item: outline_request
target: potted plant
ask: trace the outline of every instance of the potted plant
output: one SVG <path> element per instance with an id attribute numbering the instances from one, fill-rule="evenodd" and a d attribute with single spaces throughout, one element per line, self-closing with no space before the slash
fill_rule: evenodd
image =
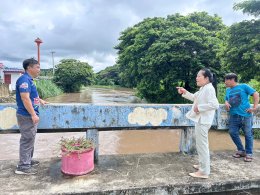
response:
<path id="1" fill-rule="evenodd" d="M 88 139 L 83 137 L 77 138 L 74 137 L 70 138 L 64 138 L 62 137 L 60 141 L 60 145 L 62 154 L 61 165 L 61 172 L 68 175 L 81 175 L 86 174 L 94 169 L 94 145 L 92 141 Z"/>

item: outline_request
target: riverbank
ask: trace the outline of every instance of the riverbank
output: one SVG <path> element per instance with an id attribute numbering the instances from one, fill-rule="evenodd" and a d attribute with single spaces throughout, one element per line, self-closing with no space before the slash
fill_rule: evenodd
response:
<path id="1" fill-rule="evenodd" d="M 211 152 L 211 167 L 212 171 L 209 179 L 203 180 L 204 179 L 193 178 L 188 175 L 189 172 L 194 172 L 192 165 L 197 163 L 197 156 L 191 156 L 178 153 L 167 153 L 128 155 L 101 155 L 99 163 L 95 165 L 94 171 L 86 175 L 76 177 L 64 176 L 60 171 L 60 158 L 45 159 L 41 159 L 41 163 L 38 169 L 38 174 L 31 176 L 15 175 L 14 171 L 17 162 L 12 160 L 4 161 L 0 161 L 1 172 L 0 179 L 1 186 L 0 191 L 1 194 L 75 194 L 150 194 L 154 195 L 177 194 L 194 194 L 198 193 L 215 194 L 236 194 L 240 193 L 247 194 L 260 194 L 260 151 L 256 149 L 253 162 L 247 163 L 242 160 L 231 157 L 232 152 L 228 151 Z"/>

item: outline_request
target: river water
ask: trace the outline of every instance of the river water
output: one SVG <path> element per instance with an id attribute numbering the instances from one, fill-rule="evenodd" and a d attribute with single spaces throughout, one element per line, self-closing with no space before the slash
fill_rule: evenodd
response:
<path id="1" fill-rule="evenodd" d="M 142 130 L 120 131 L 105 131 L 99 132 L 100 154 L 124 154 L 145 153 L 168 152 L 179 152 L 179 142 L 181 130 L 158 129 L 154 130 Z M 122 88 L 112 89 L 89 87 L 79 93 L 66 94 L 46 99 L 51 103 L 89 103 L 96 104 L 94 103 L 124 104 L 128 104 L 137 102 L 141 102 L 134 95 L 134 91 L 129 89 Z M 70 133 L 38 133 L 37 135 L 35 149 L 35 157 L 37 158 L 54 157 L 59 155 L 59 147 L 58 143 L 61 137 L 69 137 L 74 136 L 76 137 L 85 136 L 85 132 L 77 132 L 73 133 L 69 132 Z M 0 160 L 9 159 L 18 159 L 19 143 L 20 134 L 0 134 L 0 148 L 2 148 L 0 154 Z M 209 135 L 210 151 L 219 150 L 235 150 L 235 147 L 228 134 L 226 131 L 218 131 L 210 130 Z M 254 149 L 260 149 L 260 140 L 255 140 L 254 145 Z M 244 144 L 244 137 L 241 137 L 243 141 Z M 11 154 L 10 151 L 14 151 Z"/>
<path id="2" fill-rule="evenodd" d="M 134 95 L 134 91 L 130 89 L 126 88 L 105 88 L 89 87 L 84 90 L 83 90 L 79 93 L 69 93 L 63 94 L 59 96 L 53 97 L 46 99 L 51 103 L 90 103 L 94 104 L 101 103 L 117 104 L 118 103 L 122 104 L 127 104 L 135 102 L 140 100 Z"/>
<path id="3" fill-rule="evenodd" d="M 160 152 L 174 152 L 179 151 L 180 130 L 170 130 L 156 129 L 158 130 L 130 131 L 118 131 L 100 132 L 100 148 L 101 154 L 120 154 L 137 153 Z M 84 90 L 80 93 L 76 93 L 64 94 L 60 96 L 54 97 L 47 99 L 50 103 L 71 103 L 75 102 L 80 103 L 101 103 L 118 104 L 116 103 L 125 104 L 134 103 L 140 101 L 134 95 L 134 91 L 130 89 L 124 88 L 109 89 L 105 88 L 95 88 L 89 87 Z M 225 131 L 217 131 L 211 130 L 209 134 L 209 138 L 210 146 L 211 150 L 234 150 L 235 148 L 227 132 Z M 257 141 L 255 145 L 260 148 L 260 143 Z"/>

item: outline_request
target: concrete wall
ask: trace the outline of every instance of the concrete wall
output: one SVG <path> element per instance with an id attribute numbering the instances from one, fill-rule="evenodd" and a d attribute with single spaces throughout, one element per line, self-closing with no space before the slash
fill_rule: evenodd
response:
<path id="1" fill-rule="evenodd" d="M 191 108 L 191 104 L 144 104 L 122 105 L 103 105 L 81 104 L 50 104 L 40 108 L 41 118 L 39 125 L 39 129 L 58 129 L 92 128 L 107 128 L 138 127 L 173 127 L 173 128 L 194 126 L 194 123 L 186 118 L 185 115 Z M 0 104 L 0 130 L 18 129 L 16 118 L 16 104 Z M 222 104 L 216 113 L 213 125 L 220 129 L 227 129 L 228 114 Z M 259 109 L 254 118 L 254 128 L 260 128 L 260 112 Z"/>

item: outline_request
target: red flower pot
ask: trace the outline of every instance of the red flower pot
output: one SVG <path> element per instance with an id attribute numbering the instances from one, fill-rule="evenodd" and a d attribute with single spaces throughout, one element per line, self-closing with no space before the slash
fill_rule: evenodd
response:
<path id="1" fill-rule="evenodd" d="M 63 149 L 62 150 L 61 169 L 62 173 L 69 175 L 82 175 L 86 174 L 90 172 L 94 169 L 94 149 L 90 149 L 85 151 L 77 152 L 69 152 Z"/>

